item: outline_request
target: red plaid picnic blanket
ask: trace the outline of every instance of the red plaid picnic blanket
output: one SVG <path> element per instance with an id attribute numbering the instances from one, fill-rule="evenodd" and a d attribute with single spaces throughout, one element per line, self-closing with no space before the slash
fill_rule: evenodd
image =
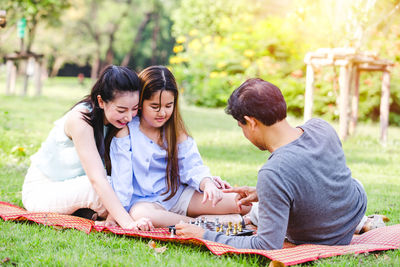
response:
<path id="1" fill-rule="evenodd" d="M 6 221 L 10 220 L 21 221 L 26 220 L 49 226 L 54 226 L 66 228 L 74 228 L 89 234 L 91 231 L 106 232 L 111 232 L 118 235 L 125 235 L 135 237 L 149 238 L 164 241 L 168 241 L 201 245 L 205 245 L 210 251 L 216 255 L 221 255 L 226 253 L 243 254 L 256 254 L 264 256 L 272 260 L 280 261 L 286 265 L 292 265 L 334 256 L 354 253 L 356 254 L 374 251 L 380 251 L 400 248 L 400 224 L 375 229 L 363 234 L 354 237 L 350 245 L 342 246 L 331 246 L 306 244 L 297 246 L 287 243 L 283 249 L 273 250 L 239 249 L 223 244 L 196 238 L 171 237 L 167 228 L 158 228 L 152 231 L 125 230 L 119 227 L 115 227 L 95 226 L 93 221 L 74 216 L 43 212 L 29 212 L 22 208 L 5 202 L 0 202 L 0 217 Z"/>

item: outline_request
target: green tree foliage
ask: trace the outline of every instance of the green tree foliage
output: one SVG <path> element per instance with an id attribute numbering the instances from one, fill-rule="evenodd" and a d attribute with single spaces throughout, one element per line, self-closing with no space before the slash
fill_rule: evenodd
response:
<path id="1" fill-rule="evenodd" d="M 174 41 L 170 34 L 166 35 L 172 26 L 168 19 L 169 15 L 166 5 L 176 3 L 173 1 L 168 1 L 162 2 L 158 0 L 149 1 L 129 0 L 72 0 L 73 28 L 77 38 L 89 39 L 88 43 L 94 45 L 94 50 L 91 56 L 92 74 L 92 78 L 96 77 L 99 71 L 104 65 L 113 64 L 117 64 L 128 65 L 135 69 L 140 69 L 150 64 L 166 64 Z"/>
<path id="2" fill-rule="evenodd" d="M 247 78 L 257 76 L 275 83 L 287 92 L 288 102 L 291 98 L 296 99 L 297 105 L 292 106 L 292 111 L 296 113 L 302 112 L 302 97 L 292 91 L 298 89 L 302 84 L 302 80 L 297 81 L 291 75 L 295 70 L 301 78 L 302 57 L 306 48 L 298 41 L 300 37 L 295 28 L 290 26 L 290 21 L 273 14 L 268 16 L 259 11 L 269 9 L 264 6 L 268 1 L 232 1 L 222 0 L 210 1 L 184 1 L 181 7 L 174 15 L 174 32 L 177 42 L 174 51 L 176 55 L 170 58 L 171 66 L 181 82 L 187 97 L 192 103 L 209 106 L 224 106 L 232 90 Z M 283 78 L 288 78 L 285 82 Z"/>
<path id="3" fill-rule="evenodd" d="M 175 55 L 170 58 L 171 67 L 176 75 L 188 100 L 192 103 L 209 106 L 224 106 L 232 90 L 248 78 L 257 76 L 272 82 L 281 88 L 288 103 L 289 113 L 299 117 L 303 114 L 305 78 L 305 65 L 303 61 L 305 53 L 323 47 L 354 47 L 362 51 L 374 50 L 380 57 L 399 61 L 399 43 L 398 14 L 399 0 L 388 0 L 380 1 L 372 0 L 360 1 L 331 0 L 315 1 L 311 0 L 285 1 L 279 6 L 277 1 L 259 0 L 239 1 L 218 0 L 214 1 L 208 0 L 200 1 L 188 0 L 182 2 L 181 6 L 173 15 L 174 24 L 173 33 L 177 41 L 174 50 Z M 327 67 L 316 70 L 314 114 L 332 119 L 337 118 L 338 78 L 337 69 Z M 380 72 L 375 73 L 362 73 L 360 89 L 360 119 L 377 119 L 379 117 L 380 87 Z M 400 110 L 399 92 L 396 75 L 392 75 L 392 111 Z M 392 112 L 391 123 L 400 121 Z M 391 41 L 384 40 L 389 36 Z"/>
<path id="4" fill-rule="evenodd" d="M 59 19 L 62 13 L 65 9 L 69 7 L 68 0 L 47 0 L 43 1 L 33 0 L 6 0 L 2 6 L 7 12 L 8 21 L 8 25 L 16 24 L 19 19 L 25 18 L 27 22 L 26 27 L 28 32 L 25 34 L 26 42 L 26 50 L 30 51 L 34 42 L 36 35 L 36 30 L 39 23 L 45 23 L 49 25 L 56 25 L 60 23 Z"/>
<path id="5" fill-rule="evenodd" d="M 177 4 L 177 0 L 162 1 L 158 0 L 147 1 L 133 0 L 56 0 L 37 1 L 20 0 L 16 1 L 6 0 L 6 8 L 8 12 L 8 27 L 0 32 L 0 53 L 4 54 L 14 51 L 19 44 L 16 32 L 16 22 L 23 16 L 27 18 L 28 26 L 32 28 L 32 21 L 36 22 L 33 30 L 29 30 L 29 49 L 35 52 L 44 54 L 50 73 L 55 75 L 60 67 L 65 63 L 73 63 L 81 65 L 89 64 L 93 67 L 92 75 L 94 79 L 102 67 L 107 64 L 128 65 L 132 68 L 139 70 L 151 64 L 167 64 L 169 56 L 175 41 L 171 35 L 172 22 L 170 18 L 170 14 Z"/>

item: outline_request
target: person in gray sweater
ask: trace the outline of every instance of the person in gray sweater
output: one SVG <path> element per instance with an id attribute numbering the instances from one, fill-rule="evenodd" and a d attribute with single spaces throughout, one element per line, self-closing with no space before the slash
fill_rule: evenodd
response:
<path id="1" fill-rule="evenodd" d="M 333 127 L 322 119 L 311 119 L 301 126 L 297 127 L 290 126 L 286 119 L 286 103 L 280 89 L 269 82 L 259 79 L 249 79 L 233 92 L 229 99 L 226 112 L 236 119 L 246 138 L 261 150 L 267 150 L 271 153 L 267 161 L 258 172 L 257 188 L 241 187 L 225 190 L 227 192 L 237 192 L 237 206 L 248 205 L 258 201 L 258 226 L 257 235 L 249 236 L 227 236 L 223 234 L 206 230 L 194 225 L 182 223 L 176 225 L 177 234 L 184 237 L 196 237 L 227 244 L 237 248 L 261 249 L 268 250 L 282 248 L 285 238 L 296 244 L 305 244 L 344 245 L 349 244 L 354 233 L 361 229 L 366 219 L 367 196 L 361 183 L 352 177 L 351 172 L 346 163 L 341 143 Z"/>

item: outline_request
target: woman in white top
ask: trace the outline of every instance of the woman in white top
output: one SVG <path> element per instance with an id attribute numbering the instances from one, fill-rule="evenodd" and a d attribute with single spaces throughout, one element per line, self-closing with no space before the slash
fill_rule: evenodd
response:
<path id="1" fill-rule="evenodd" d="M 111 132 L 124 127 L 137 114 L 139 98 L 139 81 L 136 73 L 124 67 L 108 66 L 103 71 L 88 96 L 79 102 L 59 120 L 55 122 L 55 126 L 37 153 L 31 157 L 31 165 L 25 178 L 22 193 L 22 200 L 25 207 L 28 211 L 41 212 L 56 212 L 64 214 L 71 214 L 79 209 L 88 208 L 98 213 L 101 217 L 105 217 L 109 213 L 122 228 L 147 230 L 153 227 L 148 218 L 134 221 L 122 205 L 113 190 L 108 180 L 104 166 L 105 144 L 105 137 L 107 132 Z"/>

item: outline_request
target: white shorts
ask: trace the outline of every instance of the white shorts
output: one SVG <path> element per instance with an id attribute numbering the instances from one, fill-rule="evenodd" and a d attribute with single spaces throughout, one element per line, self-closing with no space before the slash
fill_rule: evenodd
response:
<path id="1" fill-rule="evenodd" d="M 191 200 L 195 191 L 194 187 L 186 186 L 178 200 L 176 204 L 172 207 L 170 211 L 176 213 L 180 215 L 186 216 L 188 207 Z"/>
<path id="2" fill-rule="evenodd" d="M 39 212 L 54 212 L 64 214 L 71 214 L 81 208 L 89 208 L 97 212 L 100 217 L 107 217 L 107 212 L 86 175 L 62 181 L 54 181 L 45 176 L 33 163 L 29 168 L 24 181 L 22 192 L 22 200 L 23 204 L 28 211 Z"/>

